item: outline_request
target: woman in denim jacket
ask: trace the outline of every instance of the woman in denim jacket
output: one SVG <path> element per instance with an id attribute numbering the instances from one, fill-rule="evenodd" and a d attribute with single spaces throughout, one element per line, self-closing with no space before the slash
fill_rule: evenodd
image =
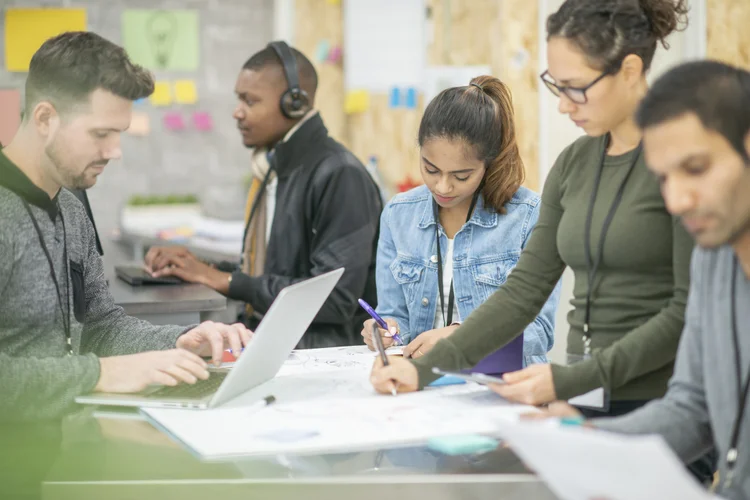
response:
<path id="1" fill-rule="evenodd" d="M 378 302 L 377 312 L 388 322 L 389 330 L 379 330 L 386 347 L 395 344 L 392 334 L 397 333 L 406 346 L 403 355 L 418 358 L 430 350 L 434 344 L 454 331 L 457 325 L 504 283 L 509 272 L 516 264 L 538 218 L 540 197 L 521 185 L 525 175 L 515 136 L 510 90 L 497 78 L 482 76 L 472 80 L 470 85 L 445 90 L 432 100 L 426 110 L 419 129 L 420 169 L 424 185 L 394 197 L 382 212 L 376 274 Z M 559 284 L 539 316 L 523 333 L 523 365 L 546 362 L 546 355 L 553 344 L 554 317 L 559 297 Z M 365 342 L 372 348 L 372 320 L 367 320 L 362 332 Z M 438 273 L 438 264 L 442 262 L 442 273 Z"/>

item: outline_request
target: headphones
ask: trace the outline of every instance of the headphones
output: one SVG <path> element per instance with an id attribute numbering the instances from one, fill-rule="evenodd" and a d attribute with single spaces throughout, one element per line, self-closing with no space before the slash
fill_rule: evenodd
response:
<path id="1" fill-rule="evenodd" d="M 299 119 L 305 116 L 310 109 L 309 98 L 308 94 L 299 86 L 299 78 L 296 59 L 289 46 L 284 41 L 275 41 L 268 44 L 268 47 L 272 48 L 280 59 L 288 85 L 288 89 L 282 94 L 280 101 L 280 108 L 284 116 L 291 119 Z"/>

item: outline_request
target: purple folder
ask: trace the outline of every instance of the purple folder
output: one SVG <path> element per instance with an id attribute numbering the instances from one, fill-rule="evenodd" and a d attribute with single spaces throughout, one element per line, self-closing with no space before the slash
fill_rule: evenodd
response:
<path id="1" fill-rule="evenodd" d="M 489 375 L 498 375 L 522 369 L 523 365 L 523 343 L 524 335 L 522 334 L 505 346 L 482 359 L 476 366 L 471 369 L 465 370 L 465 372 L 476 373 L 481 373 Z"/>

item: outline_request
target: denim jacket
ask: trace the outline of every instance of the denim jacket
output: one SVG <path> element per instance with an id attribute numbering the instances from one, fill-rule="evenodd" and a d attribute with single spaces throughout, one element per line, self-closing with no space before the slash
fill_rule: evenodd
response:
<path id="1" fill-rule="evenodd" d="M 398 321 L 402 339 L 406 344 L 424 331 L 431 330 L 439 302 L 433 198 L 424 185 L 393 197 L 382 213 L 378 247 L 376 276 L 378 301 L 377 312 L 383 317 L 389 317 Z M 485 208 L 481 195 L 472 216 L 455 235 L 453 265 L 455 295 L 460 320 L 465 319 L 504 283 L 511 270 L 516 264 L 539 216 L 540 197 L 522 186 L 506 205 L 507 214 L 499 214 Z M 546 355 L 553 345 L 554 320 L 560 292 L 559 282 L 538 317 L 524 330 L 524 365 L 547 362 Z M 448 245 L 447 238 L 442 228 L 438 225 L 443 259 Z"/>

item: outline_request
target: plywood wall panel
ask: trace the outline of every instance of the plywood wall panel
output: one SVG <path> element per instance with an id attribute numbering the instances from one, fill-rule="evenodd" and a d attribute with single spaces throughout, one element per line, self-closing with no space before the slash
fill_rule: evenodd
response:
<path id="1" fill-rule="evenodd" d="M 427 62 L 432 65 L 490 65 L 493 73 L 510 85 L 514 98 L 518 139 L 527 171 L 525 186 L 539 191 L 539 172 L 537 148 L 538 123 L 537 80 L 537 2 L 526 0 L 427 0 L 426 4 L 431 14 L 428 30 Z M 372 95 L 370 109 L 361 114 L 345 115 L 343 108 L 344 94 L 343 73 L 340 67 L 316 63 L 321 79 L 317 104 L 333 135 L 341 140 L 364 162 L 371 155 L 377 156 L 380 170 L 390 188 L 410 177 L 418 181 L 418 154 L 416 136 L 424 105 L 421 99 L 416 109 L 390 109 L 387 95 Z M 341 6 L 318 0 L 296 0 L 295 44 L 309 56 L 314 56 L 319 39 L 340 40 L 343 36 Z"/>
<path id="2" fill-rule="evenodd" d="M 345 143 L 349 140 L 346 134 L 346 117 L 343 110 L 344 100 L 344 76 L 342 64 L 338 63 L 324 62 L 317 60 L 318 45 L 324 40 L 328 42 L 329 47 L 342 47 L 343 43 L 342 7 L 340 3 L 335 3 L 319 0 L 296 0 L 295 4 L 294 43 L 295 47 L 302 52 L 313 62 L 319 77 L 319 84 L 315 105 L 320 112 L 332 136 L 338 140 Z"/>
<path id="3" fill-rule="evenodd" d="M 707 24 L 707 57 L 720 60 L 750 69 L 750 25 L 750 1 L 744 0 L 706 0 Z"/>

